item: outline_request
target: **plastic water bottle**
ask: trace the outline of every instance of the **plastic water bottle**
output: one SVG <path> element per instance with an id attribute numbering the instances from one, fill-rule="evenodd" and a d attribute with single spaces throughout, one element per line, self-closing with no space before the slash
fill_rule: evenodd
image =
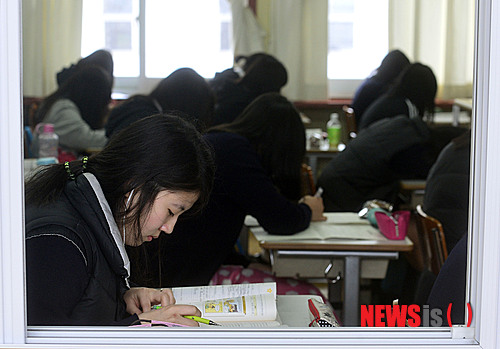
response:
<path id="1" fill-rule="evenodd" d="M 58 158 L 58 153 L 59 139 L 58 135 L 54 133 L 54 124 L 43 124 L 43 129 L 38 138 L 38 157 L 40 158 L 51 157 Z"/>
<path id="2" fill-rule="evenodd" d="M 338 149 L 339 144 L 341 140 L 341 125 L 339 120 L 339 116 L 337 113 L 333 113 L 330 115 L 330 119 L 327 123 L 327 132 L 328 136 L 329 146 L 331 150 L 334 149 L 334 150 Z"/>

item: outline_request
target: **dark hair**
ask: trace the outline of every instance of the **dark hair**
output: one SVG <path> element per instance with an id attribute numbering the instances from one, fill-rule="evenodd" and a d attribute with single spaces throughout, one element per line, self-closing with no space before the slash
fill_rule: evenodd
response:
<path id="1" fill-rule="evenodd" d="M 389 83 L 395 79 L 404 69 L 410 65 L 410 61 L 402 51 L 398 50 L 392 50 L 385 56 L 380 65 L 376 70 L 375 75 L 376 79 L 384 83 Z"/>
<path id="2" fill-rule="evenodd" d="M 131 213 L 127 219 L 137 228 L 138 238 L 141 234 L 140 225 L 142 217 L 149 212 L 158 193 L 164 190 L 195 192 L 199 193 L 199 198 L 189 212 L 196 212 L 206 205 L 213 185 L 214 167 L 212 153 L 208 145 L 192 125 L 178 117 L 157 114 L 137 121 L 115 135 L 103 150 L 89 158 L 85 171 L 94 174 L 98 180 L 116 221 L 119 225 L 125 215 L 125 195 L 135 188 L 134 196 L 138 196 L 137 203 L 128 209 Z M 63 164 L 56 164 L 44 168 L 37 172 L 26 182 L 26 203 L 40 206 L 56 200 L 63 190 L 68 176 Z M 81 173 L 82 161 L 72 161 L 71 166 L 72 172 Z"/>
<path id="3" fill-rule="evenodd" d="M 45 98 L 36 117 L 36 123 L 42 122 L 54 103 L 60 99 L 69 99 L 78 107 L 82 119 L 93 129 L 99 129 L 103 127 L 108 110 L 108 106 L 111 99 L 111 93 L 112 83 L 110 75 L 105 72 L 102 68 L 95 66 L 88 66 L 80 69 L 66 81 L 53 93 Z"/>
<path id="4" fill-rule="evenodd" d="M 435 103 L 435 97 L 437 90 L 437 82 L 434 74 L 431 68 L 420 63 L 413 63 L 404 70 L 398 78 L 393 87 L 388 92 L 388 96 L 393 96 L 407 98 L 415 105 L 418 110 L 421 117 L 423 117 L 426 111 L 431 117 L 434 113 Z"/>
<path id="5" fill-rule="evenodd" d="M 243 68 L 245 74 L 238 82 L 261 94 L 268 92 L 280 92 L 281 88 L 287 83 L 288 77 L 287 71 L 284 65 L 274 57 L 265 53 L 256 53 L 247 57 L 239 57 L 246 59 Z"/>
<path id="6" fill-rule="evenodd" d="M 248 139 L 257 152 L 265 169 L 271 177 L 274 183 L 283 195 L 292 200 L 298 199 L 301 195 L 300 172 L 305 153 L 305 130 L 299 113 L 292 103 L 278 93 L 271 92 L 261 95 L 245 108 L 243 112 L 231 123 L 219 125 L 209 129 L 208 132 L 230 132 L 242 135 Z"/>
<path id="7" fill-rule="evenodd" d="M 56 74 L 57 83 L 60 86 L 70 78 L 73 74 L 77 72 L 80 68 L 88 66 L 98 66 L 105 70 L 111 77 L 112 83 L 113 86 L 113 78 L 114 64 L 112 56 L 110 52 L 105 50 L 97 50 L 88 56 L 80 59 L 76 64 L 72 64 L 69 68 L 65 68 Z"/>
<path id="8" fill-rule="evenodd" d="M 172 113 L 184 117 L 194 124 L 199 131 L 203 132 L 212 122 L 214 111 L 215 97 L 210 87 L 204 78 L 191 68 L 180 68 L 161 81 L 154 90 L 150 93 L 150 97 L 156 99 L 165 113 Z"/>

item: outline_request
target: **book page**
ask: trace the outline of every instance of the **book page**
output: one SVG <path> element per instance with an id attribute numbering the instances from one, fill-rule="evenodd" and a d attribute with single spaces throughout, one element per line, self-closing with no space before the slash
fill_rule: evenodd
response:
<path id="1" fill-rule="evenodd" d="M 267 294 L 271 294 L 275 300 L 276 298 L 276 282 L 271 282 L 267 283 L 254 283 L 246 284 L 224 285 L 204 286 L 186 287 L 172 288 L 173 293 L 177 304 L 199 302 L 208 300 L 228 298 L 246 295 Z"/>
<path id="2" fill-rule="evenodd" d="M 297 241 L 320 240 L 338 239 L 349 240 L 387 240 L 379 231 L 378 229 L 366 224 L 333 224 L 326 222 L 311 222 L 310 227 L 301 232 L 291 235 L 273 235 L 269 234 L 261 227 L 255 228 L 251 228 L 252 233 L 258 241 L 277 242 L 290 242 Z"/>
<path id="3" fill-rule="evenodd" d="M 332 239 L 347 239 L 370 240 L 386 240 L 386 238 L 382 235 L 378 229 L 371 226 L 372 225 L 359 224 L 361 225 L 351 224 L 333 224 L 326 222 L 318 223 L 312 222 L 309 229 L 313 229 L 320 235 L 323 240 Z"/>
<path id="4" fill-rule="evenodd" d="M 262 294 L 258 295 L 241 296 L 228 298 L 209 300 L 202 302 L 190 303 L 196 306 L 202 313 L 202 317 L 212 320 L 218 323 L 228 322 L 249 321 L 271 321 L 276 320 L 277 312 L 276 299 L 270 294 Z"/>
<path id="5" fill-rule="evenodd" d="M 325 212 L 324 214 L 327 218 L 327 219 L 326 223 L 333 224 L 361 224 L 368 225 L 370 224 L 368 220 L 359 217 L 358 213 L 354 212 Z"/>

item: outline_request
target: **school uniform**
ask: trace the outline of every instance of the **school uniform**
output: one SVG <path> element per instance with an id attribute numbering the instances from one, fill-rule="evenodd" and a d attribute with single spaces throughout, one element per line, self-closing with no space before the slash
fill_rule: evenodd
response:
<path id="1" fill-rule="evenodd" d="M 54 103 L 44 118 L 43 123 L 54 123 L 54 132 L 59 136 L 59 146 L 64 150 L 74 152 L 76 155 L 89 148 L 102 148 L 107 144 L 108 140 L 103 129 L 92 129 L 83 119 L 79 110 L 75 103 L 68 99 L 60 99 Z M 38 135 L 35 134 L 33 145 L 33 153 L 37 155 L 38 143 Z"/>
<path id="2" fill-rule="evenodd" d="M 324 191 L 322 195 L 326 211 L 359 211 L 366 200 L 378 199 L 395 203 L 399 188 L 399 180 L 406 178 L 420 178 L 425 179 L 434 159 L 426 159 L 427 142 L 430 138 L 430 131 L 425 123 L 419 117 L 409 118 L 403 114 L 392 118 L 387 118 L 376 122 L 360 132 L 357 137 L 350 142 L 345 149 L 332 159 L 322 171 L 318 179 L 318 186 L 322 187 Z"/>
<path id="3" fill-rule="evenodd" d="M 123 295 L 129 288 L 128 281 L 130 265 L 121 236 L 103 192 L 95 176 L 89 173 L 85 173 L 66 183 L 63 192 L 54 203 L 41 207 L 36 207 L 27 202 L 26 213 L 26 251 L 27 305 L 28 325 L 128 325 L 139 319 L 136 315 L 127 314 Z"/>
<path id="4" fill-rule="evenodd" d="M 172 234 L 168 235 L 162 234 L 159 240 L 146 244 L 148 255 L 156 257 L 148 265 L 151 271 L 152 280 L 150 285 L 166 287 L 177 286 L 206 285 L 221 265 L 233 256 L 235 248 L 246 215 L 251 215 L 257 219 L 262 227 L 272 234 L 290 235 L 306 229 L 309 225 L 312 213 L 308 205 L 295 203 L 288 200 L 277 191 L 270 177 L 264 168 L 256 151 L 246 138 L 237 134 L 223 132 L 208 133 L 204 137 L 214 149 L 216 168 L 214 187 L 208 204 L 200 216 L 192 218 L 181 216 L 175 226 Z M 133 271 L 132 280 L 138 282 L 133 276 L 141 276 L 143 270 Z M 158 248 L 161 254 L 158 258 Z M 244 262 L 242 257 L 242 264 L 249 264 Z"/>

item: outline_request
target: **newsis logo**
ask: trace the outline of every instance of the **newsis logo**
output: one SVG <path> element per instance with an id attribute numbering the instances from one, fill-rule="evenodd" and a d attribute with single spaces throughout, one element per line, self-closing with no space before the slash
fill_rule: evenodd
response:
<path id="1" fill-rule="evenodd" d="M 421 306 L 414 304 L 409 305 L 361 305 L 361 327 L 417 327 L 421 326 L 426 327 L 442 327 L 444 318 L 443 310 L 436 308 L 430 310 L 428 305 Z M 452 327 L 451 317 L 452 303 L 450 303 L 445 316 L 448 325 Z M 472 316 L 472 311 L 470 303 L 467 303 L 468 320 L 467 327 L 470 327 Z"/>

